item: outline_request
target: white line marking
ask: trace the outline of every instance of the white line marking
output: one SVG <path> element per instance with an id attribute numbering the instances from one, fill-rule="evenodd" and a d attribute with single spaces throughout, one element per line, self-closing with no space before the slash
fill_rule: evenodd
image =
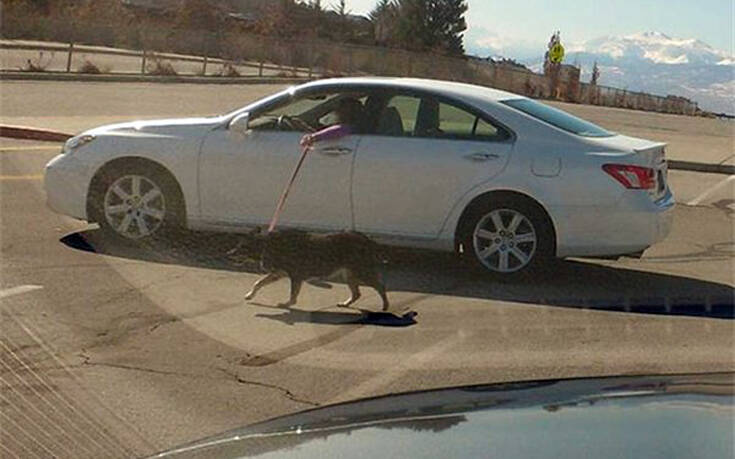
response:
<path id="1" fill-rule="evenodd" d="M 698 205 L 705 199 L 711 195 L 716 191 L 731 181 L 735 180 L 735 175 L 732 175 L 725 179 L 708 189 L 696 198 L 686 204 L 690 206 L 694 206 Z"/>
<path id="2" fill-rule="evenodd" d="M 450 348 L 462 341 L 462 336 L 458 334 L 453 334 L 414 354 L 402 357 L 403 363 L 392 367 L 379 373 L 375 376 L 362 382 L 333 398 L 326 404 L 331 404 L 342 401 L 347 401 L 373 395 L 378 391 L 406 374 L 410 371 L 418 369 L 425 364 L 431 361 Z"/>
<path id="3" fill-rule="evenodd" d="M 36 146 L 14 147 L 0 147 L 0 152 L 4 153 L 23 152 L 41 151 L 60 150 L 60 145 L 55 145 L 53 146 Z"/>
<path id="4" fill-rule="evenodd" d="M 25 293 L 41 289 L 44 287 L 37 285 L 22 285 L 16 287 L 0 290 L 0 300 L 8 297 Z"/>
<path id="5" fill-rule="evenodd" d="M 58 352 L 50 347 L 44 340 L 30 329 L 17 315 L 11 314 L 10 318 L 57 363 L 59 367 L 67 373 L 85 393 L 87 397 L 92 399 L 100 406 L 107 410 L 111 417 L 116 419 L 142 442 L 147 448 L 151 449 L 160 450 L 161 446 L 155 446 L 139 433 L 136 427 L 103 402 L 80 377 L 70 369 L 69 365 L 58 356 Z M 122 445 L 121 450 L 127 450 L 126 446 Z M 115 438 L 108 433 L 109 438 Z"/>
<path id="6" fill-rule="evenodd" d="M 40 175 L 20 175 L 16 176 L 12 175 L 0 175 L 0 181 L 10 181 L 41 180 L 45 176 L 38 174 Z"/>

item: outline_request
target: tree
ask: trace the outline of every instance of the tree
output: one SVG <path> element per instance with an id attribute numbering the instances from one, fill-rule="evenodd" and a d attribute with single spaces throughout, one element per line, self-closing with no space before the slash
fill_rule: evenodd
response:
<path id="1" fill-rule="evenodd" d="M 263 13 L 263 15 L 256 25 L 256 31 L 261 34 L 286 38 L 292 38 L 303 32 L 302 28 L 298 27 L 296 13 L 298 6 L 293 0 L 284 0 L 274 1 L 269 2 Z"/>
<path id="2" fill-rule="evenodd" d="M 597 63 L 596 60 L 593 67 L 592 74 L 590 84 L 593 85 L 597 85 L 600 75 L 600 71 Z"/>
<path id="3" fill-rule="evenodd" d="M 386 45 L 390 43 L 391 35 L 397 19 L 398 11 L 398 6 L 396 0 L 379 0 L 376 7 L 367 15 L 373 25 L 375 39 L 378 44 Z"/>
<path id="4" fill-rule="evenodd" d="M 395 19 L 390 28 L 390 41 L 392 45 L 412 50 L 425 51 L 429 50 L 454 54 L 464 54 L 463 34 L 467 27 L 464 16 L 468 8 L 466 0 L 396 0 L 392 2 L 380 2 L 376 8 L 382 7 L 383 11 L 375 11 L 379 15 L 383 14 L 387 15 L 395 11 Z"/>
<path id="5" fill-rule="evenodd" d="M 379 0 L 376 5 L 370 13 L 368 13 L 368 16 L 371 21 L 375 21 L 381 18 L 386 14 L 391 13 L 395 13 L 397 5 L 396 0 Z"/>
<path id="6" fill-rule="evenodd" d="M 208 0 L 185 0 L 177 12 L 176 23 L 177 27 L 186 30 L 215 30 L 219 28 L 220 18 L 219 12 L 213 4 Z"/>
<path id="7" fill-rule="evenodd" d="M 346 0 L 339 0 L 339 1 L 334 9 L 337 14 L 341 17 L 346 17 L 349 13 L 349 12 L 346 7 Z"/>
<path id="8" fill-rule="evenodd" d="M 338 38 L 342 41 L 344 41 L 347 35 L 348 21 L 348 16 L 350 13 L 347 9 L 346 4 L 346 0 L 340 0 L 334 8 L 334 12 L 337 14 L 338 28 Z"/>

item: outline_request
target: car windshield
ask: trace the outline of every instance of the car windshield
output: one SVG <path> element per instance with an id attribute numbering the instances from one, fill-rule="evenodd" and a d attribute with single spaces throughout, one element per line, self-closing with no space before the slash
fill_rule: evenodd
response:
<path id="1" fill-rule="evenodd" d="M 608 131 L 599 126 L 572 115 L 564 111 L 530 99 L 512 99 L 503 101 L 504 104 L 568 132 L 584 137 L 610 137 L 616 134 Z"/>

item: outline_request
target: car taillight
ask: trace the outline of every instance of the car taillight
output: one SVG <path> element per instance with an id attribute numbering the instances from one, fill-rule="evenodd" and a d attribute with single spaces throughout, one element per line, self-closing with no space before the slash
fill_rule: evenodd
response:
<path id="1" fill-rule="evenodd" d="M 629 189 L 636 189 L 649 190 L 655 188 L 655 171 L 650 168 L 629 165 L 611 164 L 606 164 L 602 166 L 603 170 L 613 177 L 625 187 Z"/>

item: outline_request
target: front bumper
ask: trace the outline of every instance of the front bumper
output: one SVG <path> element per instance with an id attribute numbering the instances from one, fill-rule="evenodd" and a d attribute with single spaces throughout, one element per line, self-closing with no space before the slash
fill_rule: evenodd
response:
<path id="1" fill-rule="evenodd" d="M 54 212 L 83 220 L 87 219 L 86 205 L 88 185 L 90 181 L 88 167 L 70 154 L 60 154 L 51 160 L 46 166 L 44 176 L 44 187 L 46 194 L 47 205 Z"/>

